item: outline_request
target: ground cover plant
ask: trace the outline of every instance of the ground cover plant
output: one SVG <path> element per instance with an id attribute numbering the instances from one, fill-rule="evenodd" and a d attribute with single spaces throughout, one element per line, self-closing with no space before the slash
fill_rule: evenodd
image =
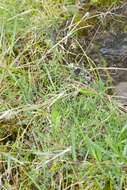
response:
<path id="1" fill-rule="evenodd" d="M 127 119 L 126 110 L 119 106 L 116 100 L 112 99 L 108 93 L 108 86 L 100 77 L 94 61 L 90 58 L 80 42 L 79 38 L 84 35 L 88 36 L 90 30 L 98 26 L 98 18 L 100 19 L 96 10 L 106 12 L 115 7 L 121 5 L 124 1 L 109 0 L 111 1 L 97 0 L 92 0 L 87 2 L 68 0 L 0 0 L 0 189 L 29 190 L 116 190 L 123 190 L 127 188 Z M 79 69 L 80 57 L 85 60 Z M 86 2 L 87 4 L 86 9 L 83 8 Z M 93 12 L 90 16 L 89 10 Z"/>

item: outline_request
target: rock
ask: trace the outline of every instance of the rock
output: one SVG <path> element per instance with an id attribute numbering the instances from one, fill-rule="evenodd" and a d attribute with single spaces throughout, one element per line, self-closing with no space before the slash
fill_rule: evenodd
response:
<path id="1" fill-rule="evenodd" d="M 118 83 L 115 87 L 115 93 L 118 99 L 122 104 L 127 105 L 127 80 L 126 82 L 122 82 Z"/>

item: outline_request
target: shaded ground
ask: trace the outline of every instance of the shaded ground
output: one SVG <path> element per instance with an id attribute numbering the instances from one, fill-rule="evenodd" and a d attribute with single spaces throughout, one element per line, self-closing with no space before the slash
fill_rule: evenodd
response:
<path id="1" fill-rule="evenodd" d="M 78 32 L 78 36 L 77 40 L 79 43 L 72 41 L 72 47 L 74 42 L 76 47 L 80 47 L 74 50 L 72 50 L 75 54 L 73 62 L 80 67 L 80 75 L 82 66 L 85 65 L 94 67 L 98 70 L 100 77 L 101 75 L 102 80 L 112 82 L 116 87 L 116 95 L 122 96 L 122 94 L 127 95 L 127 88 L 125 84 L 123 88 L 122 82 L 127 82 L 127 4 L 126 2 L 117 7 L 112 7 L 108 9 L 110 10 L 105 10 L 99 9 L 95 7 L 87 7 L 87 4 L 83 3 L 85 4 L 81 8 L 82 15 L 87 10 L 86 20 L 82 22 L 85 22 L 91 25 L 90 29 L 84 29 Z M 83 49 L 90 58 L 89 61 L 84 54 Z M 85 23 L 80 23 L 80 27 Z M 77 55 L 76 51 L 80 54 Z M 87 81 L 87 76 L 86 79 Z"/>

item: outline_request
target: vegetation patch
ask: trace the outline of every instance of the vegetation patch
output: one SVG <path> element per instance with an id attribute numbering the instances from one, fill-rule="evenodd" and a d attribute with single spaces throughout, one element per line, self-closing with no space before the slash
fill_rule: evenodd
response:
<path id="1" fill-rule="evenodd" d="M 127 122 L 126 107 L 113 98 L 109 92 L 109 81 L 111 85 L 112 83 L 109 71 L 105 73 L 109 76 L 105 79 L 99 69 L 101 67 L 110 68 L 108 60 L 101 56 L 99 52 L 100 45 L 96 37 L 94 42 L 94 36 L 102 34 L 105 30 L 113 28 L 119 24 L 115 20 L 112 25 L 111 17 L 116 13 L 120 16 L 118 21 L 125 22 L 125 8 L 122 6 L 127 2 L 114 0 L 107 1 L 101 0 L 82 1 L 60 0 L 55 1 L 51 0 L 36 1 L 30 0 L 25 1 L 9 0 L 0 1 L 0 109 L 0 189 L 41 190 L 109 190 L 123 190 L 127 188 Z M 124 27 L 124 33 L 126 33 L 126 27 Z"/>

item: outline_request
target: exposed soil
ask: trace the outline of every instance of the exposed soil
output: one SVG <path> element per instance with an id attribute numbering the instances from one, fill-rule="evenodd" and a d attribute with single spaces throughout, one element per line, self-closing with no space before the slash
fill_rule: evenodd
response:
<path id="1" fill-rule="evenodd" d="M 94 27 L 93 30 L 94 31 L 92 35 L 86 35 L 80 37 L 80 42 L 81 44 L 84 48 L 91 59 L 95 62 L 96 66 L 96 67 L 107 68 L 103 70 L 103 69 L 99 70 L 101 78 L 106 82 L 109 77 L 110 74 L 114 87 L 114 91 L 118 96 L 123 97 L 125 103 L 125 100 L 127 103 L 127 3 L 123 3 L 122 5 L 118 7 L 108 11 L 104 13 L 99 17 L 98 17 L 96 21 L 98 28 Z M 107 75 L 107 70 L 108 72 L 109 75 Z M 86 46 L 87 43 L 87 48 Z"/>

